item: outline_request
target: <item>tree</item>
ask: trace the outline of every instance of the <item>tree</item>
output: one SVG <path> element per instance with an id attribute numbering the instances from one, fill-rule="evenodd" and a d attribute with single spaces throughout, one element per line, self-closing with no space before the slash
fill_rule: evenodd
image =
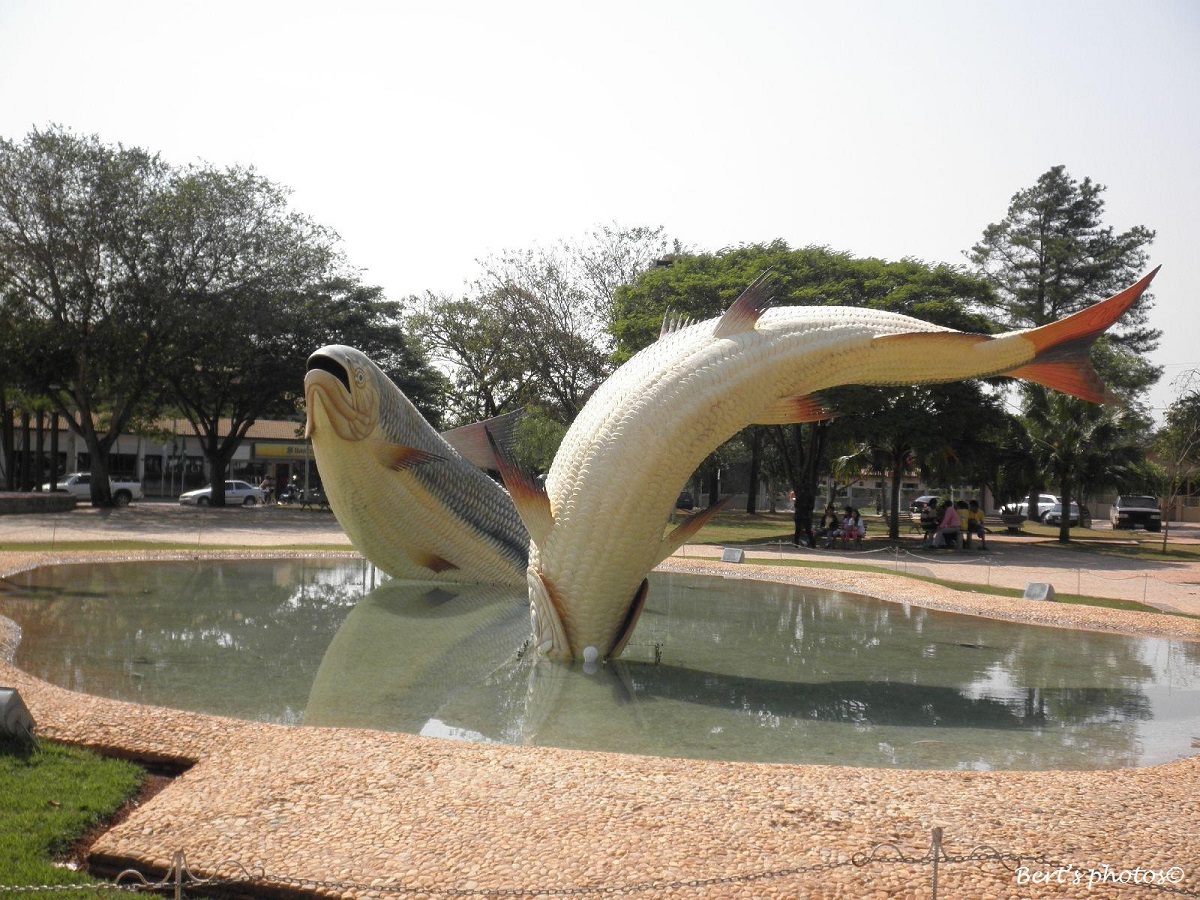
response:
<path id="1" fill-rule="evenodd" d="M 1118 234 L 1103 222 L 1105 187 L 1089 180 L 1075 181 L 1061 164 L 1045 172 L 1034 186 L 1013 195 L 1005 219 L 986 227 L 981 240 L 966 254 L 980 275 L 993 289 L 984 310 L 996 313 L 1008 329 L 1034 328 L 1058 320 L 1121 290 L 1134 282 L 1147 266 L 1147 249 L 1155 233 L 1140 225 Z M 1156 347 L 1160 332 L 1149 327 L 1146 320 L 1153 300 L 1145 293 L 1117 326 L 1099 342 L 1092 360 L 1114 390 L 1130 401 L 1156 381 L 1162 371 L 1146 362 L 1146 354 Z M 1049 400 L 1045 387 L 1022 385 L 1024 405 L 1035 421 L 1045 414 L 1069 414 L 1080 407 Z M 1044 486 L 1036 477 L 1028 486 L 1030 516 L 1035 515 L 1037 495 Z M 1070 433 L 1074 423 L 1064 420 L 1057 423 L 1063 433 Z"/>
<path id="2" fill-rule="evenodd" d="M 144 403 L 162 339 L 172 328 L 184 285 L 177 276 L 188 269 L 190 259 L 164 257 L 155 229 L 169 169 L 155 156 L 141 149 L 104 146 L 95 136 L 79 137 L 54 126 L 45 132 L 33 130 L 21 144 L 0 138 L 0 283 L 5 284 L 14 314 L 26 321 L 20 351 L 28 359 L 37 359 L 37 391 L 46 394 L 86 443 L 92 464 L 92 504 L 111 505 L 107 455 L 116 439 Z"/>
<path id="3" fill-rule="evenodd" d="M 982 238 L 966 255 L 994 291 L 983 299 L 1007 329 L 1037 327 L 1061 319 L 1125 288 L 1143 274 L 1148 262 L 1147 249 L 1155 233 L 1140 225 L 1119 234 L 1102 223 L 1105 187 L 1086 178 L 1081 182 L 1073 180 L 1061 164 L 1042 174 L 1034 186 L 1013 195 L 1005 219 L 986 227 Z M 1153 297 L 1147 292 L 1110 332 L 1111 341 L 1130 354 L 1144 354 L 1156 348 L 1161 332 L 1146 325 Z"/>
<path id="4" fill-rule="evenodd" d="M 1154 448 L 1163 470 L 1162 491 L 1168 515 L 1164 515 L 1162 549 L 1166 553 L 1169 531 L 1170 511 L 1184 492 L 1190 493 L 1200 475 L 1200 370 L 1192 369 L 1175 380 L 1176 397 L 1167 413 L 1165 425 L 1157 432 Z"/>
<path id="5" fill-rule="evenodd" d="M 1142 429 L 1131 427 L 1132 413 L 1125 408 L 1099 406 L 1053 391 L 1043 391 L 1032 394 L 1023 418 L 1033 444 L 1033 454 L 1043 472 L 1048 473 L 1057 491 L 1063 510 L 1058 539 L 1062 543 L 1070 542 L 1070 506 L 1085 478 L 1101 475 L 1111 480 L 1144 455 L 1144 447 L 1139 439 Z"/>
<path id="6" fill-rule="evenodd" d="M 169 399 L 192 424 L 209 466 L 213 505 L 224 506 L 224 484 L 228 465 L 250 426 L 268 411 L 283 412 L 280 402 L 300 389 L 306 355 L 315 349 L 310 318 L 303 306 L 304 293 L 324 279 L 335 261 L 335 236 L 287 208 L 286 191 L 248 169 L 192 167 L 173 173 L 158 225 L 158 239 L 167 256 L 187 261 L 187 271 L 179 274 L 185 296 L 160 362 L 161 381 L 170 387 Z"/>
<path id="7" fill-rule="evenodd" d="M 622 360 L 656 340 L 667 311 L 699 320 L 719 316 L 747 285 L 769 268 L 772 274 L 772 288 L 779 305 L 830 305 L 861 306 L 901 313 L 965 331 L 987 332 L 993 329 L 987 317 L 969 310 L 964 300 L 980 306 L 987 298 L 987 288 L 978 280 L 947 266 L 930 266 L 915 260 L 888 262 L 876 259 L 859 259 L 818 246 L 792 250 L 784 241 L 740 247 L 713 254 L 678 255 L 666 265 L 649 270 L 633 284 L 617 291 L 617 317 L 613 327 L 617 359 Z M 795 535 L 797 542 L 811 535 L 811 519 L 822 458 L 830 437 L 851 427 L 838 421 L 832 425 L 816 424 L 774 427 L 771 439 L 784 456 L 795 499 Z M 875 414 L 896 390 L 858 388 L 845 393 L 830 390 L 826 395 L 835 410 L 853 411 L 865 418 Z M 938 427 L 952 430 L 965 428 L 969 416 L 937 417 Z M 943 396 L 952 386 L 930 387 L 922 397 Z M 847 404 L 838 403 L 838 396 L 851 398 Z"/>
<path id="8" fill-rule="evenodd" d="M 659 229 L 602 227 L 579 241 L 515 251 L 506 251 L 481 261 L 482 274 L 463 297 L 432 294 L 410 299 L 412 325 L 436 359 L 449 369 L 453 385 L 451 400 L 453 418 L 463 423 L 534 405 L 562 425 L 570 424 L 590 395 L 611 371 L 611 327 L 616 287 L 650 267 L 670 248 Z"/>

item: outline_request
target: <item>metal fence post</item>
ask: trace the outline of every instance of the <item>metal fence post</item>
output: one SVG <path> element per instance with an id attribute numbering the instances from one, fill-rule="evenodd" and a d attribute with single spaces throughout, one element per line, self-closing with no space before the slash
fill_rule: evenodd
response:
<path id="1" fill-rule="evenodd" d="M 934 827 L 932 830 L 931 849 L 932 863 L 932 900 L 937 900 L 938 888 L 939 858 L 942 852 L 942 848 L 941 844 L 944 830 L 940 827 Z"/>

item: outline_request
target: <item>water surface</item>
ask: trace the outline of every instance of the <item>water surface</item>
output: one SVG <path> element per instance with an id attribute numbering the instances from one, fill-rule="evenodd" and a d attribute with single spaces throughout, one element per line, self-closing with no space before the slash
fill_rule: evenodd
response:
<path id="1" fill-rule="evenodd" d="M 364 563 L 284 560 L 78 565 L 41 569 L 0 581 L 0 613 L 19 622 L 24 635 L 15 660 L 23 669 L 58 685 L 98 695 L 264 721 L 400 730 L 465 740 L 544 745 L 699 758 L 930 768 L 1086 768 L 1148 765 L 1190 755 L 1200 746 L 1200 644 L 1003 623 L 796 586 L 680 575 L 654 575 L 647 608 L 622 659 L 591 668 L 548 662 L 528 650 L 529 619 L 522 591 L 505 588 L 388 582 L 372 589 L 373 571 Z"/>

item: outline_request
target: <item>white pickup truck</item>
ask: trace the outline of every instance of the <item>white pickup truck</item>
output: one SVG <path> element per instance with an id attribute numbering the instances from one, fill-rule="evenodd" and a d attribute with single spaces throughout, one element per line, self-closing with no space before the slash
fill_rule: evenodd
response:
<path id="1" fill-rule="evenodd" d="M 89 500 L 91 496 L 91 473 L 84 472 L 67 475 L 52 488 L 49 483 L 42 485 L 42 491 L 54 490 L 72 494 L 76 499 Z M 126 506 L 133 500 L 141 500 L 144 496 L 142 484 L 137 481 L 123 481 L 110 478 L 111 495 L 116 506 Z"/>

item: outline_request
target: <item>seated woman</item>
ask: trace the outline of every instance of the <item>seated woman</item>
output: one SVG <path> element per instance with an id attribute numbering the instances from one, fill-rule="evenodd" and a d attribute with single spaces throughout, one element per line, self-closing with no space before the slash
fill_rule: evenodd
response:
<path id="1" fill-rule="evenodd" d="M 861 543 L 866 531 L 866 523 L 862 520 L 859 510 L 847 507 L 842 532 L 843 549 L 848 549 L 852 541 L 857 549 L 861 547 Z"/>
<path id="2" fill-rule="evenodd" d="M 828 548 L 832 547 L 834 539 L 840 528 L 840 523 L 832 504 L 828 504 L 825 509 L 819 524 L 815 532 L 816 537 L 824 538 L 823 547 Z"/>
<path id="3" fill-rule="evenodd" d="M 934 536 L 933 546 L 959 549 L 961 540 L 961 523 L 954 505 L 948 501 L 944 501 L 940 509 L 941 519 L 939 526 Z"/>

